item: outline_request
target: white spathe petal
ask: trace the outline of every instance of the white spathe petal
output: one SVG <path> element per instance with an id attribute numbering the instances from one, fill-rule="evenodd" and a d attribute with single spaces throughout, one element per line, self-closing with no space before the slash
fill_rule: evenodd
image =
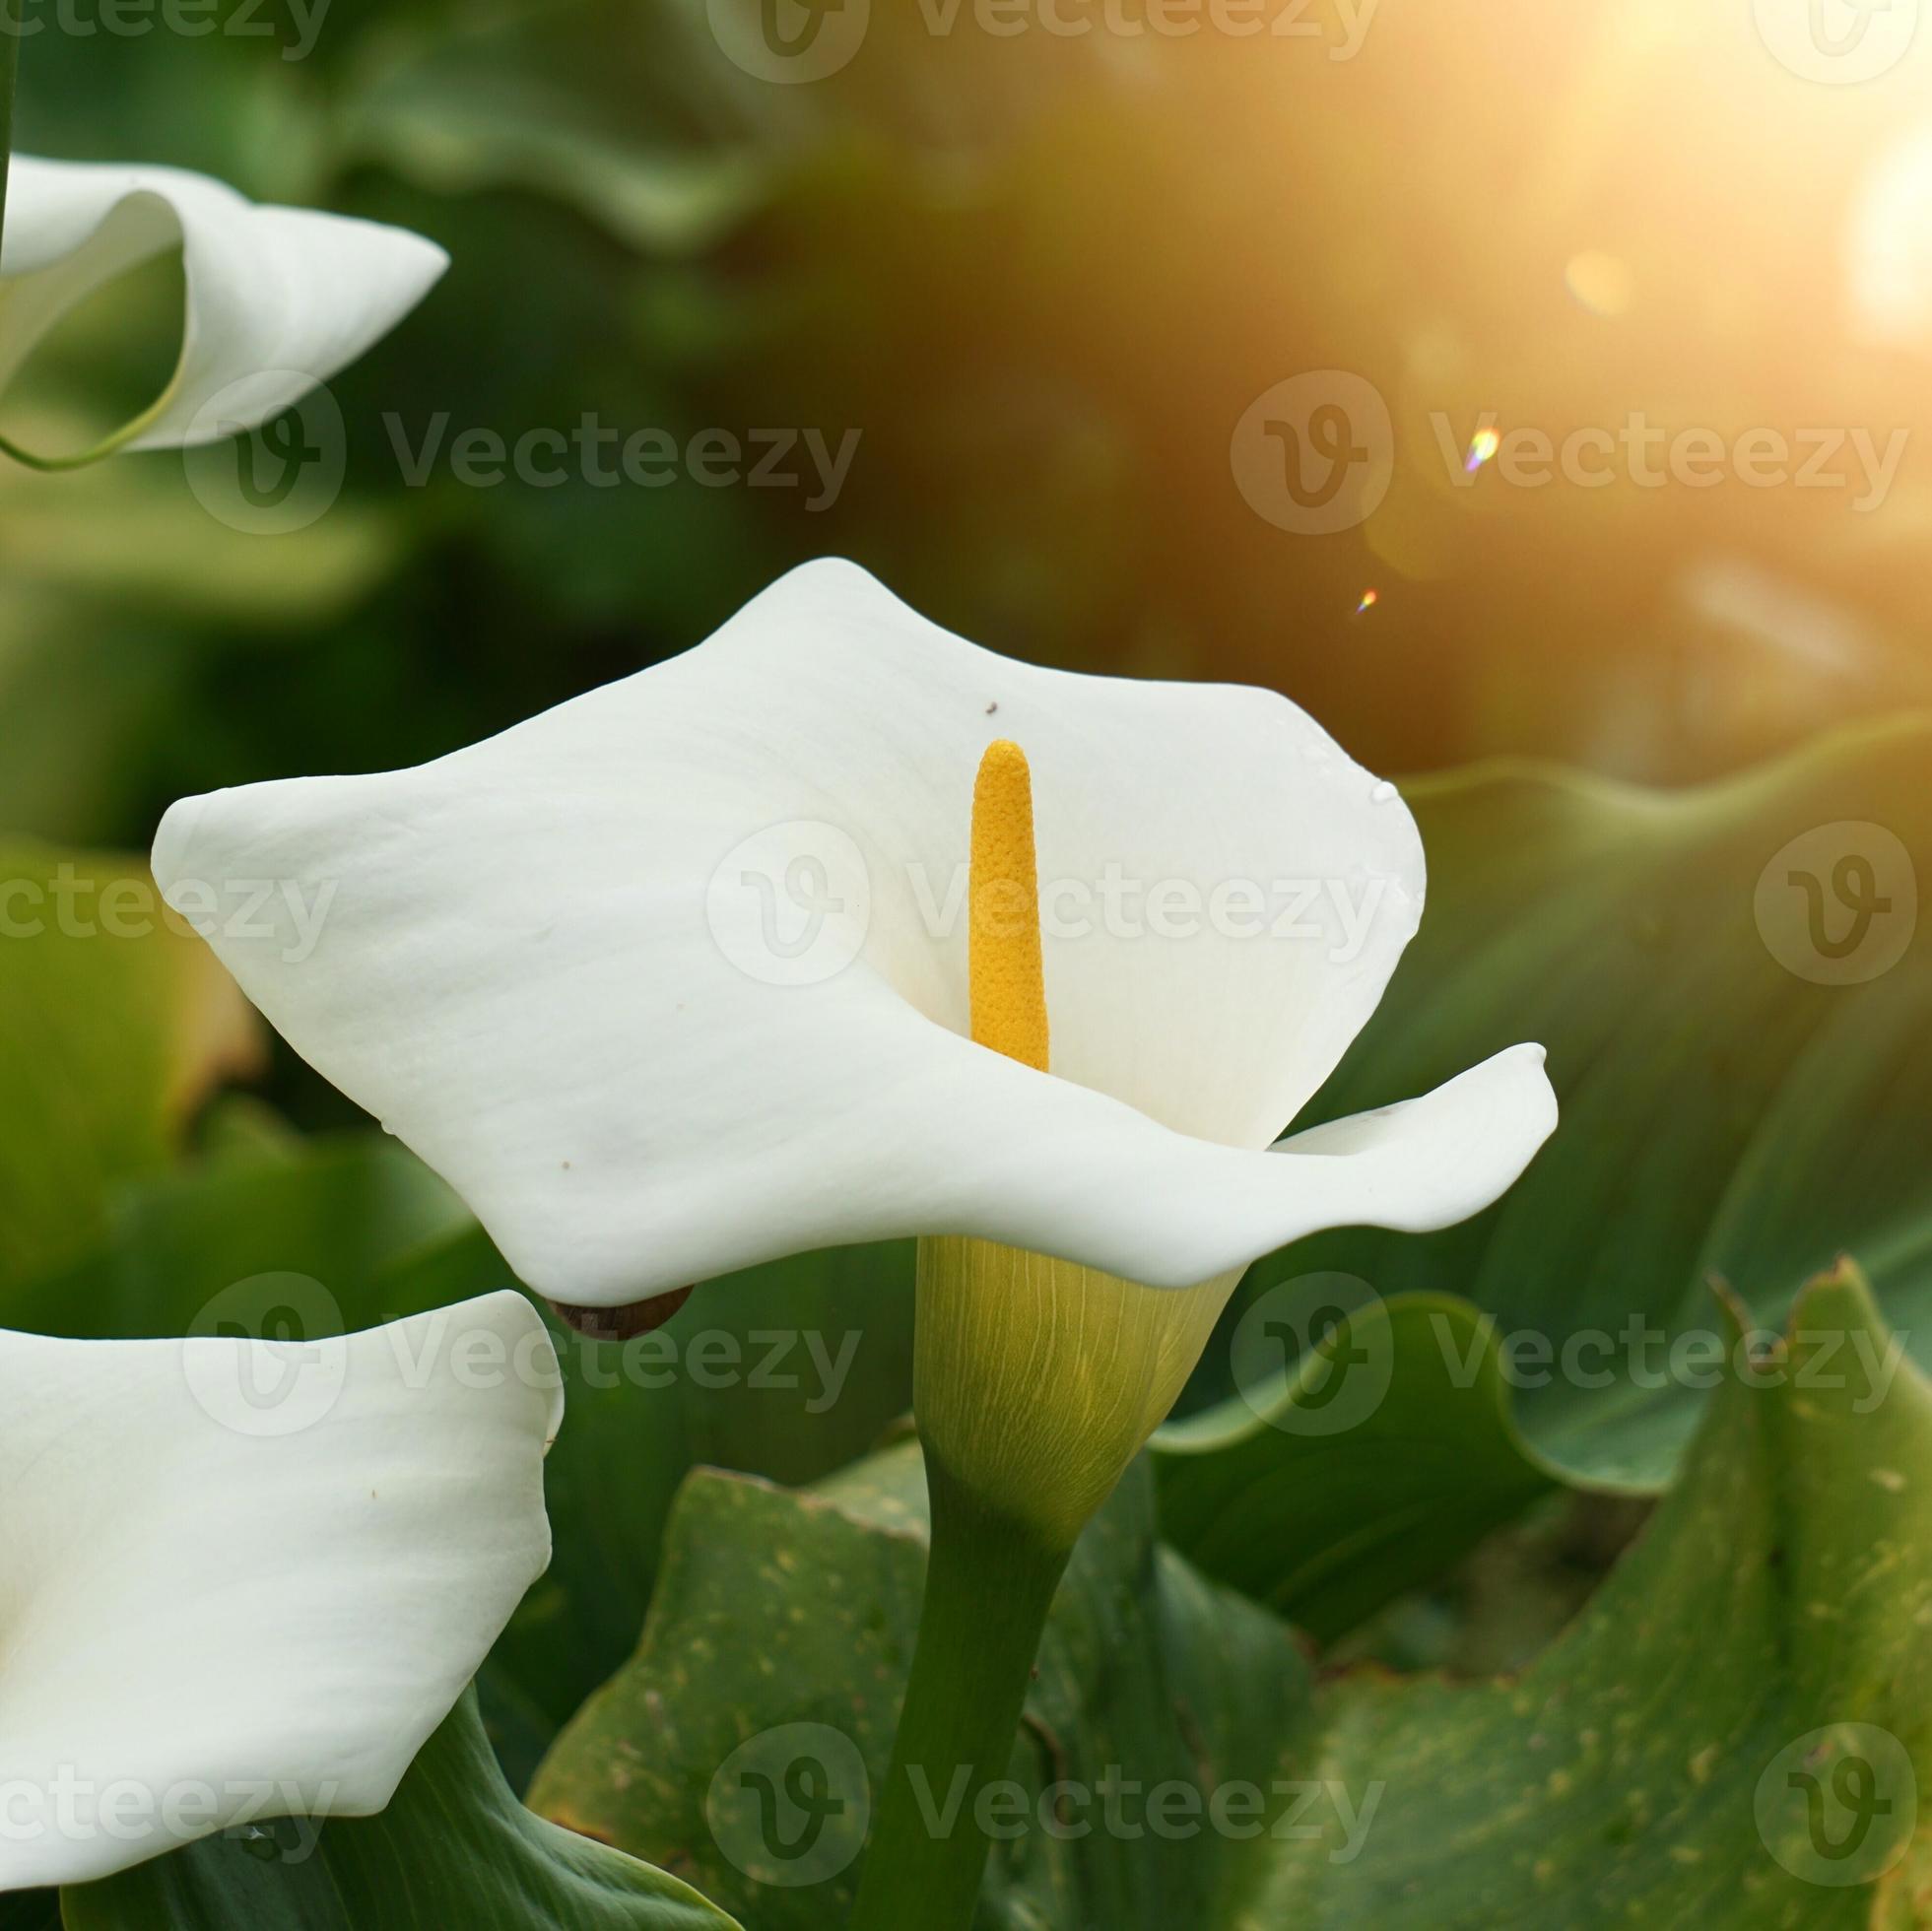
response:
<path id="1" fill-rule="evenodd" d="M 523 1297 L 505 1292 L 353 1337 L 296 1345 L 230 1339 L 88 1343 L 0 1332 L 0 1890 L 91 1881 L 252 1816 L 371 1815 L 386 1805 L 417 1751 L 446 1714 L 550 1554 L 541 1462 L 561 1417 L 561 1377 L 544 1326 Z"/>
<path id="2" fill-rule="evenodd" d="M 213 441 L 265 422 L 360 356 L 417 304 L 448 266 L 444 250 L 411 232 L 342 216 L 253 203 L 209 177 L 169 167 L 56 162 L 16 156 L 10 173 L 0 262 L 0 390 L 57 320 L 93 292 L 176 245 L 182 250 L 186 296 L 182 353 L 163 408 L 130 448 L 147 449 Z"/>
<path id="3" fill-rule="evenodd" d="M 457 1186 L 526 1281 L 562 1301 L 616 1303 L 812 1245 L 923 1232 L 976 1233 L 1166 1285 L 1204 1280 L 1315 1224 L 1433 1215 L 1391 1185 L 1389 1150 L 1311 1162 L 1260 1153 L 1318 1087 L 1373 1008 L 1422 910 L 1422 848 L 1407 808 L 1291 703 L 1267 691 L 1087 678 L 1012 662 L 940 631 L 849 564 L 795 570 L 696 650 L 414 771 L 268 783 L 182 802 L 167 815 L 154 849 L 156 876 L 294 1046 Z M 1053 1078 L 969 1043 L 965 891 L 972 777 L 986 743 L 1016 739 L 1033 766 Z M 1507 1184 L 1547 1126 L 1548 1083 L 1525 1063 L 1503 1085 L 1527 1111 L 1502 1121 L 1465 1213 Z"/>

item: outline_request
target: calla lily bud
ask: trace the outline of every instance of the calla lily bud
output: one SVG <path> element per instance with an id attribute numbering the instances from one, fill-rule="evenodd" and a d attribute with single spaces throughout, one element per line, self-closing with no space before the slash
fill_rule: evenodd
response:
<path id="1" fill-rule="evenodd" d="M 949 1478 L 1001 1517 L 1023 1526 L 1051 1550 L 1066 1551 L 1173 1403 L 1239 1274 L 1237 1269 L 1195 1291 L 1163 1292 L 1073 1262 L 971 1236 L 936 1236 L 919 1242 L 915 1408 L 926 1453 Z M 968 884 L 970 1026 L 974 1041 L 1045 1075 L 1050 1059 L 1031 768 L 1022 748 L 1004 739 L 987 747 L 973 788 Z"/>
<path id="2" fill-rule="evenodd" d="M 1026 1528 L 1050 1549 L 1068 1550 L 1176 1400 L 1240 1276 L 1239 1269 L 1181 1293 L 1142 1286 L 1082 1265 L 975 1238 L 949 1235 L 919 1242 L 915 1407 L 926 1456 L 986 1506 Z"/>

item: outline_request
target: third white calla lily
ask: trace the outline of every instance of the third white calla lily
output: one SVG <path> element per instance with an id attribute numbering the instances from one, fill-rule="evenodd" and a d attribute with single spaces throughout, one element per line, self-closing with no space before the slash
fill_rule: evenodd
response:
<path id="1" fill-rule="evenodd" d="M 180 1341 L 73 1341 L 0 1331 L 0 1890 L 85 1883 L 235 1824 L 270 1817 L 366 1816 L 384 1809 L 417 1752 L 449 1711 L 550 1554 L 541 1466 L 563 1414 L 559 1367 L 541 1319 L 523 1297 L 505 1292 L 352 1337 L 293 1344 L 206 1336 Z"/>

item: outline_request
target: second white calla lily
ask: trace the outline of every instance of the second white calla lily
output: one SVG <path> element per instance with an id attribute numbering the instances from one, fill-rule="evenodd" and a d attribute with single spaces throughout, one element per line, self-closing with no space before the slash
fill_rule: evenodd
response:
<path id="1" fill-rule="evenodd" d="M 172 167 L 61 162 L 15 156 L 11 165 L 0 243 L 0 394 L 61 318 L 112 281 L 172 248 L 181 251 L 185 284 L 184 324 L 179 362 L 166 392 L 118 446 L 149 449 L 204 443 L 250 430 L 275 416 L 364 353 L 421 300 L 448 265 L 438 245 L 402 229 L 310 210 L 253 204 L 220 181 Z"/>
<path id="2" fill-rule="evenodd" d="M 0 1890 L 88 1882 L 238 1823 L 276 1817 L 366 1816 L 385 1808 L 415 1755 L 449 1711 L 550 1553 L 541 1465 L 563 1412 L 559 1368 L 541 1319 L 523 1297 L 505 1292 L 349 1338 L 294 1344 L 201 1336 L 183 1341 L 81 1342 L 0 1331 Z"/>
<path id="3" fill-rule="evenodd" d="M 1480 1210 L 1514 1179 L 1556 1121 L 1540 1047 L 1517 1046 L 1409 1103 L 1271 1143 L 1324 1080 L 1376 1004 L 1423 908 L 1424 853 L 1406 806 L 1292 703 L 1268 691 L 1080 677 L 1008 660 L 940 630 L 853 566 L 827 561 L 790 573 L 697 649 L 415 770 L 261 783 L 177 803 L 161 826 L 152 860 L 160 883 L 298 1050 L 461 1190 L 525 1282 L 563 1303 L 616 1306 L 791 1251 L 908 1234 L 968 1234 L 1170 1289 L 1211 1281 L 1310 1231 L 1349 1223 L 1431 1230 Z M 974 773 L 991 739 L 1024 746 L 1035 792 L 1051 1071 L 1021 1064 L 972 1040 L 966 880 Z"/>

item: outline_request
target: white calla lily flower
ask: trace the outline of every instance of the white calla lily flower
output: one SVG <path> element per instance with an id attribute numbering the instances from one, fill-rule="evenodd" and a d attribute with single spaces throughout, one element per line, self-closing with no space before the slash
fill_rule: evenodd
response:
<path id="1" fill-rule="evenodd" d="M 90 1882 L 237 1823 L 275 1817 L 367 1816 L 385 1808 L 415 1755 L 452 1707 L 550 1552 L 541 1464 L 562 1417 L 561 1377 L 543 1323 L 523 1297 L 506 1292 L 351 1337 L 296 1345 L 201 1336 L 183 1341 L 85 1342 L 0 1331 L 0 1890 Z"/>
<path id="2" fill-rule="evenodd" d="M 1407 807 L 1285 698 L 1257 689 L 1119 681 L 1040 669 L 978 648 L 919 617 L 855 566 L 824 561 L 788 574 L 696 649 L 414 770 L 265 782 L 176 803 L 160 828 L 152 862 L 164 890 L 296 1048 L 461 1191 L 525 1282 L 562 1303 L 613 1307 L 791 1251 L 908 1234 L 967 1234 L 1166 1289 L 1215 1282 L 1299 1235 L 1345 1223 L 1432 1230 L 1485 1207 L 1512 1181 L 1556 1122 L 1540 1047 L 1514 1047 L 1419 1099 L 1270 1143 L 1318 1088 L 1373 1009 L 1423 909 L 1423 849 Z M 974 1042 L 965 888 L 975 769 L 991 738 L 1023 745 L 1035 781 L 1050 1073 Z"/>
<path id="3" fill-rule="evenodd" d="M 443 249 L 409 231 L 316 211 L 255 204 L 210 177 L 170 167 L 59 162 L 15 156 L 11 165 L 0 243 L 0 393 L 61 317 L 112 280 L 176 247 L 182 254 L 186 294 L 182 349 L 172 379 L 157 404 L 109 445 L 139 450 L 198 444 L 245 432 L 270 419 L 364 353 L 421 300 L 448 265 Z"/>

